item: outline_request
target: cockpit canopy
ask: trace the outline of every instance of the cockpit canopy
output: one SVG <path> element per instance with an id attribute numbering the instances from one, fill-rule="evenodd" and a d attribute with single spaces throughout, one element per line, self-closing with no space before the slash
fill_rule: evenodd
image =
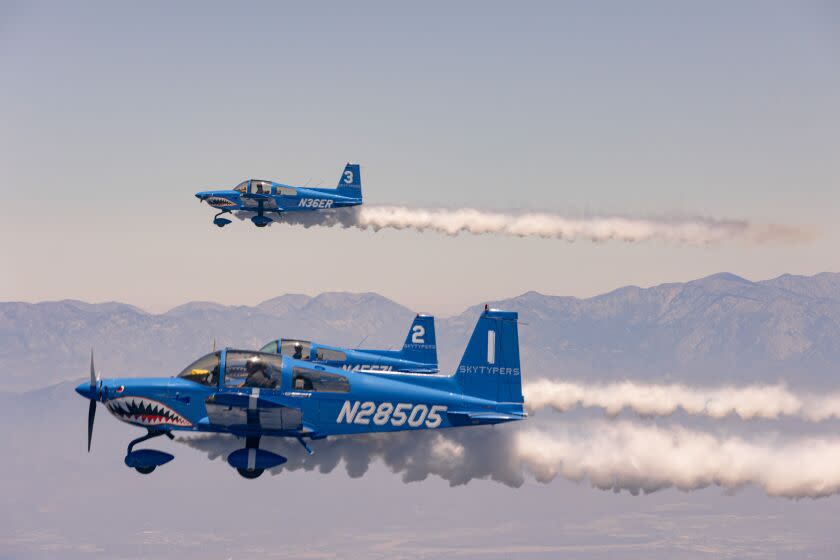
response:
<path id="1" fill-rule="evenodd" d="M 228 387 L 258 387 L 275 388 L 280 385 L 282 378 L 282 357 L 275 354 L 267 354 L 258 352 L 230 350 L 225 353 L 224 384 Z M 184 369 L 177 377 L 205 385 L 215 387 L 219 382 L 221 359 L 221 352 L 214 352 L 198 359 Z"/>
<path id="2" fill-rule="evenodd" d="M 334 349 L 319 346 L 315 348 L 315 361 L 324 362 L 343 362 L 347 360 L 347 356 L 345 352 Z"/>
<path id="3" fill-rule="evenodd" d="M 347 360 L 347 356 L 345 352 L 332 348 L 320 346 L 309 341 L 292 339 L 280 339 L 269 342 L 260 349 L 260 352 L 264 352 L 283 355 L 302 360 L 322 362 L 343 362 Z"/>
<path id="4" fill-rule="evenodd" d="M 282 382 L 282 356 L 245 351 L 227 351 L 225 366 L 225 387 L 250 387 L 277 388 Z"/>
<path id="5" fill-rule="evenodd" d="M 258 352 L 241 350 L 227 350 L 206 355 L 191 363 L 177 377 L 212 387 L 217 387 L 222 373 L 224 387 L 231 388 L 257 387 L 271 389 L 279 389 L 283 382 L 283 356 L 275 353 Z M 323 366 L 316 365 L 312 367 L 292 366 L 286 386 L 298 391 L 325 392 L 349 392 L 351 388 L 347 376 L 325 371 Z M 289 341 L 293 349 L 295 343 L 307 343 L 307 357 L 310 343 L 306 341 Z M 225 356 L 224 368 L 221 368 L 221 355 Z"/>
<path id="6" fill-rule="evenodd" d="M 278 340 L 272 340 L 263 346 L 259 351 L 264 353 L 268 353 L 277 354 L 278 352 Z"/>
<path id="7" fill-rule="evenodd" d="M 265 180 L 246 180 L 235 187 L 234 190 L 242 194 L 271 194 L 271 190 L 272 182 Z"/>
<path id="8" fill-rule="evenodd" d="M 309 360 L 311 351 L 312 344 L 310 341 L 291 339 L 281 339 L 279 340 L 273 340 L 260 349 L 261 352 L 267 352 L 302 360 Z"/>
<path id="9" fill-rule="evenodd" d="M 212 386 L 217 386 L 220 372 L 220 352 L 215 352 L 206 355 L 196 360 L 179 373 L 177 377 L 205 385 Z"/>

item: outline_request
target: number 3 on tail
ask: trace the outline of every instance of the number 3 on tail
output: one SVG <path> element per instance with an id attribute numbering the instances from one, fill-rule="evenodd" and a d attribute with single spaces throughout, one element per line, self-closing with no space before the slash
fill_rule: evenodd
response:
<path id="1" fill-rule="evenodd" d="M 352 184 L 353 182 L 353 172 L 347 169 L 344 173 L 344 180 L 345 184 Z"/>

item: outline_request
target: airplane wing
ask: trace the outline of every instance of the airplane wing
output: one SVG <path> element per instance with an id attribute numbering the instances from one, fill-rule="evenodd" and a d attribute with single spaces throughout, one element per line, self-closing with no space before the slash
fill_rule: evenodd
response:
<path id="1" fill-rule="evenodd" d="M 244 210 L 258 211 L 261 206 L 264 211 L 272 211 L 277 209 L 278 205 L 276 199 L 270 195 L 250 195 L 247 197 L 243 197 L 241 200 L 242 206 Z"/>
<path id="2" fill-rule="evenodd" d="M 266 431 L 300 431 L 302 427 L 302 413 L 300 409 L 285 406 L 275 401 L 268 395 L 261 395 L 259 387 L 231 392 L 218 392 L 209 396 L 205 402 L 207 412 L 206 423 L 241 435 L 259 433 Z"/>
<path id="3" fill-rule="evenodd" d="M 219 392 L 211 394 L 206 400 L 206 404 L 217 405 L 236 408 L 262 409 L 280 408 L 285 406 L 269 398 L 261 397 L 259 388 L 254 388 L 233 392 Z"/>

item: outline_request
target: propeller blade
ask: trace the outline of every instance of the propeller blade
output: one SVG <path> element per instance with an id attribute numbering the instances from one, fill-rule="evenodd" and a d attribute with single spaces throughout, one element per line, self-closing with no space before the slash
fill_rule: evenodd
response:
<path id="1" fill-rule="evenodd" d="M 96 410 L 96 400 L 90 400 L 89 410 L 88 415 L 88 452 L 90 452 L 92 437 L 93 428 Z"/>
<path id="2" fill-rule="evenodd" d="M 95 372 L 93 347 L 91 348 L 90 371 L 90 381 L 91 387 L 95 387 L 97 383 L 98 379 Z"/>

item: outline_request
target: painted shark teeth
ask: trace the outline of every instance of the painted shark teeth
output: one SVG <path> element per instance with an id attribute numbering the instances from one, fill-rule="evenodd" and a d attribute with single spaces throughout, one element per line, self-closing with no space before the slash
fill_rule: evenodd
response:
<path id="1" fill-rule="evenodd" d="M 158 401 L 142 397 L 128 396 L 109 400 L 106 404 L 109 411 L 119 419 L 129 423 L 145 426 L 170 425 L 182 427 L 188 427 L 193 426 L 190 422 L 171 408 Z"/>
<path id="2" fill-rule="evenodd" d="M 211 196 L 206 199 L 207 203 L 212 206 L 217 207 L 221 207 L 238 206 L 235 202 L 223 197 Z"/>

